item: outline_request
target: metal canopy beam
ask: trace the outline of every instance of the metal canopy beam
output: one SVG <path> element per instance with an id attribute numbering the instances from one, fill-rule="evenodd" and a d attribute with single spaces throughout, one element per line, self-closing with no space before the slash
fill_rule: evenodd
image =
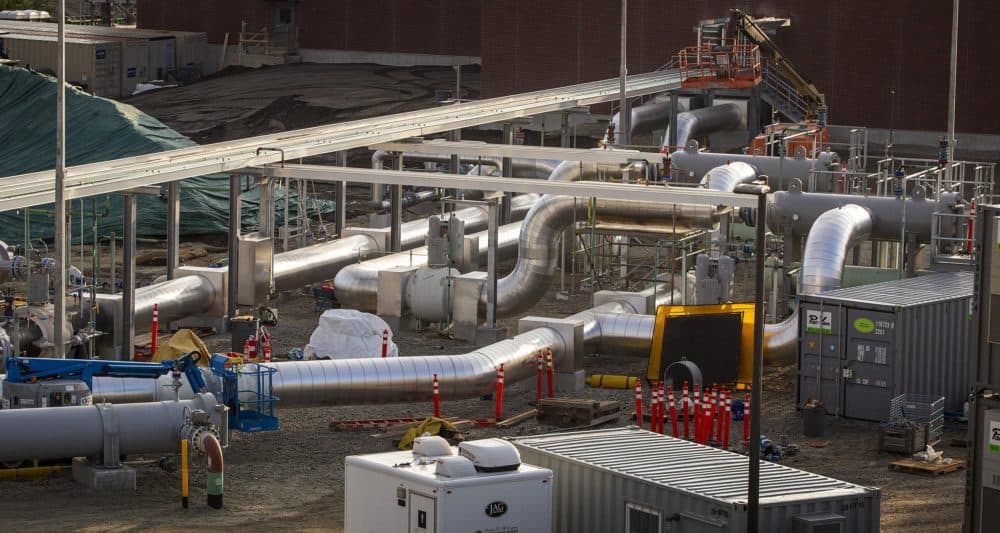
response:
<path id="1" fill-rule="evenodd" d="M 535 159 L 578 161 L 582 163 L 623 164 L 638 160 L 643 160 L 653 164 L 662 163 L 666 156 L 658 152 L 642 152 L 635 150 L 597 149 L 581 149 L 500 144 L 493 144 L 477 142 L 428 141 L 422 142 L 413 142 L 398 141 L 368 146 L 371 149 L 426 154 L 457 154 L 468 157 L 513 157 Z"/>
<path id="2" fill-rule="evenodd" d="M 540 91 L 341 123 L 206 145 L 68 168 L 66 174 L 66 200 L 114 192 L 214 173 L 227 173 L 248 167 L 284 161 L 473 126 L 510 120 L 522 117 L 610 101 L 618 98 L 618 79 L 611 79 Z M 0 212 L 54 202 L 54 171 L 45 171 L 5 178 L 0 187 Z M 678 89 L 682 77 L 675 69 L 636 75 L 629 78 L 629 96 L 638 96 Z"/>
<path id="3" fill-rule="evenodd" d="M 683 204 L 722 205 L 733 207 L 757 207 L 757 199 L 754 195 L 727 193 L 708 189 L 586 181 L 563 182 L 496 177 L 482 177 L 439 173 L 350 168 L 315 165 L 270 165 L 250 171 L 255 174 L 276 178 L 289 178 L 328 182 L 348 181 L 353 182 L 440 188 L 463 189 L 561 195 L 580 197 L 594 197 L 603 199 Z"/>

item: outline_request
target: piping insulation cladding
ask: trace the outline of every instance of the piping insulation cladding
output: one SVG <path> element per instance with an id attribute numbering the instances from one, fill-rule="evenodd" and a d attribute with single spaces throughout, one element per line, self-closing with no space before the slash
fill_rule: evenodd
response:
<path id="1" fill-rule="evenodd" d="M 181 429 L 191 411 L 200 410 L 207 411 L 219 427 L 227 415 L 224 406 L 221 411 L 213 394 L 198 394 L 189 399 L 127 404 L 120 402 L 114 405 L 98 404 L 82 406 L 0 410 L 0 461 L 13 461 L 29 459 L 46 460 L 64 459 L 68 457 L 100 457 L 104 451 L 106 430 L 111 431 L 117 426 L 119 451 L 121 455 L 149 453 L 176 453 L 180 451 Z"/>
<path id="2" fill-rule="evenodd" d="M 274 258 L 274 279 L 276 290 L 280 291 L 300 288 L 319 281 L 333 278 L 344 267 L 356 263 L 359 259 L 381 251 L 380 243 L 368 235 L 356 234 L 332 241 L 276 254 Z M 207 277 L 191 275 L 136 289 L 134 322 L 137 332 L 147 331 L 151 323 L 153 304 L 159 304 L 160 322 L 168 322 L 205 313 L 213 306 L 217 297 L 225 292 L 225 287 L 216 287 Z M 401 243 L 404 248 L 413 248 L 423 243 L 428 231 L 428 219 L 422 219 L 401 225 Z M 456 217 L 464 221 L 469 231 L 484 230 L 488 223 L 488 213 L 485 208 L 472 207 L 453 211 Z M 522 218 L 539 196 L 534 194 L 525 194 L 511 198 L 511 216 L 516 219 Z M 121 305 L 121 295 L 102 295 L 97 296 L 101 315 L 113 318 Z M 21 344 L 35 340 L 24 334 Z"/>
<path id="3" fill-rule="evenodd" d="M 716 132 L 746 129 L 746 118 L 744 109 L 736 103 L 726 103 L 688 111 L 678 114 L 676 125 L 669 125 L 663 141 L 663 148 L 667 149 L 672 148 L 667 145 L 671 136 L 671 130 L 676 129 L 677 135 L 676 146 L 687 146 L 688 140 L 698 138 Z"/>
<path id="4" fill-rule="evenodd" d="M 841 287 L 844 266 L 849 250 L 870 237 L 874 225 L 872 213 L 867 209 L 855 204 L 848 204 L 841 207 L 828 210 L 817 218 L 808 235 L 801 267 L 801 294 L 814 294 Z M 792 361 L 797 354 L 799 308 L 781 323 L 765 325 L 764 351 L 768 360 L 775 361 Z"/>
<path id="5" fill-rule="evenodd" d="M 536 355 L 540 351 L 552 350 L 556 371 L 572 364 L 572 355 L 561 335 L 549 327 L 540 327 L 462 355 L 303 361 L 266 364 L 274 369 L 272 393 L 281 399 L 275 406 L 282 407 L 419 402 L 432 398 L 434 374 L 437 374 L 441 399 L 448 400 L 479 397 L 492 392 L 500 363 L 504 364 L 506 380 L 513 382 L 534 377 L 536 373 Z M 635 314 L 638 310 L 626 301 L 615 301 L 569 316 L 565 320 L 583 322 L 584 351 L 613 348 L 622 353 L 648 355 L 656 317 Z M 159 380 L 97 377 L 93 381 L 94 401 L 115 403 L 156 401 L 174 394 L 162 386 L 171 380 L 165 376 Z M 656 293 L 657 301 L 663 301 L 675 295 L 671 289 Z M 213 375 L 205 374 L 210 389 L 217 390 L 220 385 Z M 191 396 L 191 390 L 186 384 L 179 392 L 181 397 Z M 246 383 L 241 389 L 252 389 L 252 383 Z M 652 288 L 640 294 L 654 294 Z"/>

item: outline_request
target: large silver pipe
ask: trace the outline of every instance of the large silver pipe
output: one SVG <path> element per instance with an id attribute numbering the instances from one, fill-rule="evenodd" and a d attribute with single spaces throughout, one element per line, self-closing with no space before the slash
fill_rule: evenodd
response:
<path id="1" fill-rule="evenodd" d="M 758 176 L 756 169 L 750 165 L 743 162 L 737 161 L 715 167 L 704 176 L 701 181 L 701 185 L 709 189 L 727 192 L 733 192 L 738 185 L 752 182 L 756 180 Z"/>
<path id="2" fill-rule="evenodd" d="M 105 433 L 117 431 L 118 451 L 121 455 L 148 453 L 177 453 L 180 447 L 181 429 L 192 410 L 204 410 L 219 424 L 226 413 L 218 410 L 216 398 L 211 394 L 200 394 L 191 399 L 150 403 L 123 404 L 0 410 L 0 461 L 64 459 L 70 457 L 101 457 L 104 453 Z"/>
<path id="3" fill-rule="evenodd" d="M 657 97 L 639 106 L 631 108 L 631 115 L 629 137 L 636 134 L 647 133 L 667 127 L 670 119 L 670 100 L 668 96 L 657 96 Z M 620 132 L 621 115 L 619 110 L 611 119 L 610 124 L 614 126 L 616 131 Z M 688 109 L 686 105 L 678 104 L 679 112 L 684 112 Z M 606 145 L 608 140 L 606 132 L 602 143 Z"/>
<path id="4" fill-rule="evenodd" d="M 904 200 L 888 197 L 842 195 L 836 194 L 791 192 L 778 192 L 773 195 L 767 216 L 768 229 L 779 235 L 784 225 L 789 224 L 794 235 L 802 236 L 811 232 L 817 219 L 826 212 L 846 204 L 855 204 L 865 208 L 873 215 L 871 238 L 877 240 L 896 241 L 900 239 L 904 208 L 905 209 L 906 233 L 915 235 L 920 242 L 929 242 L 932 234 L 934 214 L 938 208 L 936 201 L 922 198 L 908 198 Z M 963 213 L 965 208 L 957 193 L 943 193 L 940 198 L 942 210 L 950 210 L 955 213 Z M 960 217 L 943 217 L 944 223 L 954 220 L 956 224 Z"/>
<path id="5" fill-rule="evenodd" d="M 300 288 L 322 280 L 333 279 L 342 268 L 365 259 L 375 253 L 384 251 L 381 246 L 374 238 L 363 235 L 353 235 L 338 240 L 281 253 L 274 255 L 274 280 L 276 289 L 280 291 Z M 423 219 L 401 224 L 401 247 L 408 250 L 423 244 L 428 231 L 428 219 Z M 488 214 L 485 208 L 476 206 L 457 210 L 453 212 L 456 217 L 464 221 L 466 230 L 472 232 L 484 230 L 488 223 Z M 512 216 L 523 216 L 538 196 L 533 194 L 515 196 L 511 201 Z"/>
<path id="6" fill-rule="evenodd" d="M 545 195 L 531 208 L 521 229 L 518 260 L 512 272 L 497 282 L 497 316 L 510 316 L 529 309 L 542 298 L 552 281 L 559 254 L 558 243 L 565 230 L 571 226 L 575 220 L 585 219 L 590 204 L 586 201 L 564 196 Z M 660 221 L 671 222 L 690 227 L 711 228 L 718 223 L 722 212 L 717 207 L 685 204 L 665 204 L 650 202 L 627 202 L 597 199 L 596 204 L 598 215 L 648 222 Z M 480 306 L 485 309 L 486 301 L 485 287 L 480 297 Z"/>
<path id="7" fill-rule="evenodd" d="M 666 139 L 671 138 L 670 129 L 677 129 L 677 146 L 686 146 L 689 139 L 701 137 L 712 133 L 726 131 L 746 129 L 746 115 L 743 107 L 734 103 L 726 103 L 679 113 L 676 124 L 670 125 L 664 138 L 664 147 L 671 148 L 666 146 Z"/>
<path id="8" fill-rule="evenodd" d="M 408 251 L 384 256 L 347 266 L 341 269 L 333 280 L 338 302 L 345 307 L 370 312 L 376 311 L 377 303 L 378 275 L 379 271 L 397 267 L 411 267 L 422 268 L 427 266 L 427 250 L 425 246 Z M 497 249 L 498 260 L 506 260 L 515 257 L 518 247 L 518 239 L 522 222 L 517 222 L 499 227 Z M 483 231 L 473 234 L 478 237 L 479 251 L 479 264 L 485 264 L 488 248 L 488 231 Z"/>
<path id="9" fill-rule="evenodd" d="M 842 207 L 829 210 L 817 218 L 809 232 L 802 262 L 800 294 L 815 294 L 828 290 L 840 288 L 843 276 L 843 271 L 848 252 L 853 246 L 867 239 L 872 232 L 873 224 L 873 216 L 868 210 L 856 204 L 849 204 Z"/>
<path id="10" fill-rule="evenodd" d="M 847 204 L 842 207 L 830 209 L 817 218 L 809 232 L 801 268 L 801 281 L 800 294 L 815 294 L 841 287 L 844 266 L 849 250 L 870 237 L 875 226 L 875 218 L 870 210 L 855 204 Z M 770 362 L 786 362 L 794 360 L 798 347 L 799 309 L 780 323 L 765 325 L 765 358 Z"/>
<path id="11" fill-rule="evenodd" d="M 825 172 L 840 170 L 839 156 L 833 152 L 822 152 L 814 159 L 793 156 L 784 158 L 749 154 L 730 154 L 706 152 L 700 152 L 696 143 L 691 143 L 684 149 L 675 151 L 670 154 L 671 174 L 684 176 L 686 181 L 698 181 L 714 168 L 733 162 L 742 162 L 753 166 L 760 175 L 767 175 L 771 186 L 775 189 L 786 189 L 793 179 L 797 179 L 806 184 L 813 170 Z"/>

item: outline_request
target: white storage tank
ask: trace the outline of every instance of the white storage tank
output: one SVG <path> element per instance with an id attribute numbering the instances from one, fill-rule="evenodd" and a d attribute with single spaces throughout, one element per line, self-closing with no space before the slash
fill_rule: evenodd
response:
<path id="1" fill-rule="evenodd" d="M 696 532 L 741 533 L 746 531 L 748 491 L 748 458 L 742 455 L 634 428 L 572 432 L 517 438 L 513 440 L 524 461 L 553 470 L 553 531 L 581 533 L 632 532 Z M 878 490 L 763 461 L 760 470 L 760 531 L 798 533 L 873 533 L 879 531 L 880 511 L 880 494 Z"/>
<path id="2" fill-rule="evenodd" d="M 464 442 L 453 448 L 442 437 L 417 437 L 413 451 L 400 451 L 345 457 L 345 533 L 378 533 L 389 532 L 468 533 L 472 532 L 539 533 L 551 531 L 552 474 L 550 470 L 521 463 L 517 448 L 502 439 L 487 439 Z"/>

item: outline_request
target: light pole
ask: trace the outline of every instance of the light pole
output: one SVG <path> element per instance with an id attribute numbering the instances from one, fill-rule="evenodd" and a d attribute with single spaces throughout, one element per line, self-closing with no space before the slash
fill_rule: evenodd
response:
<path id="1" fill-rule="evenodd" d="M 770 191 L 767 185 L 745 184 L 734 189 L 738 193 L 758 195 L 758 206 L 755 218 L 756 228 L 755 300 L 754 313 L 754 333 L 751 396 L 749 457 L 747 519 L 747 533 L 757 533 L 759 529 L 760 459 L 760 422 L 764 331 L 764 289 L 765 251 L 767 196 Z"/>
<path id="2" fill-rule="evenodd" d="M 59 0 L 57 6 L 58 21 L 56 111 L 56 138 L 54 234 L 56 257 L 54 299 L 54 357 L 66 358 L 66 340 L 65 336 L 66 318 L 66 308 L 67 248 L 65 186 L 65 94 L 65 0 Z"/>
<path id="3" fill-rule="evenodd" d="M 621 5 L 621 24 L 620 35 L 621 39 L 620 50 L 621 54 L 620 63 L 620 95 L 619 118 L 619 144 L 624 145 L 630 145 L 631 111 L 630 104 L 627 98 L 627 89 L 626 85 L 627 71 L 627 0 L 622 0 Z"/>

